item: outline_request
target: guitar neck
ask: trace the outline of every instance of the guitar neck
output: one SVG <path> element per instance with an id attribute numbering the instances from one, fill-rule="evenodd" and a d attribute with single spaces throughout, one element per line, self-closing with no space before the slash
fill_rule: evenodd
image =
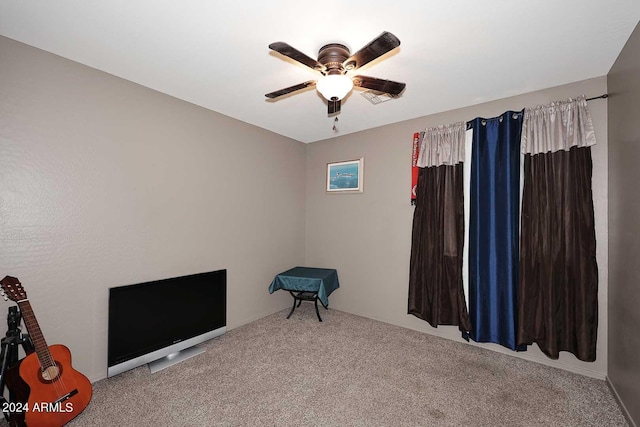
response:
<path id="1" fill-rule="evenodd" d="M 19 307 L 24 321 L 42 368 L 44 369 L 55 364 L 49 350 L 49 348 L 43 335 L 30 303 L 28 299 L 17 302 Z"/>

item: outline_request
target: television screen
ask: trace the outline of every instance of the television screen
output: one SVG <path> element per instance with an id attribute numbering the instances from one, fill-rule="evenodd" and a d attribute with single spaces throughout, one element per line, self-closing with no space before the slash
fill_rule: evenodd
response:
<path id="1" fill-rule="evenodd" d="M 209 272 L 125 286 L 110 288 L 109 293 L 108 346 L 108 366 L 111 367 L 170 346 L 226 326 L 226 270 Z"/>

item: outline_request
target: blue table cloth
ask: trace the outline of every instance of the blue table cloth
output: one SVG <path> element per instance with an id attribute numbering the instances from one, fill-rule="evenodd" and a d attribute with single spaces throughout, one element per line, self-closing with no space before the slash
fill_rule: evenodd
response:
<path id="1" fill-rule="evenodd" d="M 273 293 L 277 290 L 282 289 L 290 291 L 315 292 L 325 308 L 328 307 L 328 297 L 333 291 L 339 287 L 339 283 L 336 269 L 315 268 L 305 267 L 296 267 L 276 275 L 269 287 L 269 293 Z"/>

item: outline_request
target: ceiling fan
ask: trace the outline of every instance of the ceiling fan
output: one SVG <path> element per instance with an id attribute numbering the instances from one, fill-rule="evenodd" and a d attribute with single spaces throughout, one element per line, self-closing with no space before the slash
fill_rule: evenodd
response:
<path id="1" fill-rule="evenodd" d="M 400 40 L 393 34 L 385 31 L 351 56 L 348 47 L 338 43 L 331 43 L 320 48 L 317 61 L 284 42 L 277 42 L 270 44 L 269 48 L 300 63 L 317 71 L 323 76 L 316 80 L 312 80 L 266 94 L 267 98 L 273 99 L 299 90 L 314 86 L 328 101 L 328 115 L 340 113 L 341 101 L 351 90 L 354 86 L 373 90 L 395 96 L 399 95 L 404 89 L 407 84 L 360 75 L 350 77 L 345 74 L 359 68 L 394 49 L 400 45 Z"/>

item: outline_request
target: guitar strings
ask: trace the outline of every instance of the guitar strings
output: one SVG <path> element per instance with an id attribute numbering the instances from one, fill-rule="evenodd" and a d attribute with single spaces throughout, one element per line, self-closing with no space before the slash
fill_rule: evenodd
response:
<path id="1" fill-rule="evenodd" d="M 36 337 L 32 336 L 34 343 L 34 347 L 36 347 L 36 353 L 41 370 L 41 374 L 44 378 L 45 371 L 50 367 L 52 367 L 59 372 L 59 368 L 56 364 L 37 323 L 37 320 L 29 303 L 26 301 L 28 304 L 28 310 L 23 310 L 23 314 L 30 320 L 35 327 Z M 64 390 L 64 383 L 54 379 L 51 383 L 52 383 L 58 397 L 61 397 Z M 42 350 L 38 353 L 38 347 Z M 59 375 L 55 376 L 59 378 Z"/>
<path id="2" fill-rule="evenodd" d="M 32 336 L 36 354 L 40 367 L 43 378 L 45 372 L 49 367 L 53 367 L 56 374 L 54 378 L 49 380 L 53 386 L 57 396 L 57 400 L 70 392 L 67 388 L 62 377 L 62 370 L 56 363 L 53 357 L 41 331 L 34 313 L 28 299 L 17 302 L 21 307 L 25 324 L 31 321 L 33 332 L 27 327 L 28 331 Z M 39 345 L 41 352 L 37 351 Z M 33 336 L 34 331 L 37 336 Z"/>

